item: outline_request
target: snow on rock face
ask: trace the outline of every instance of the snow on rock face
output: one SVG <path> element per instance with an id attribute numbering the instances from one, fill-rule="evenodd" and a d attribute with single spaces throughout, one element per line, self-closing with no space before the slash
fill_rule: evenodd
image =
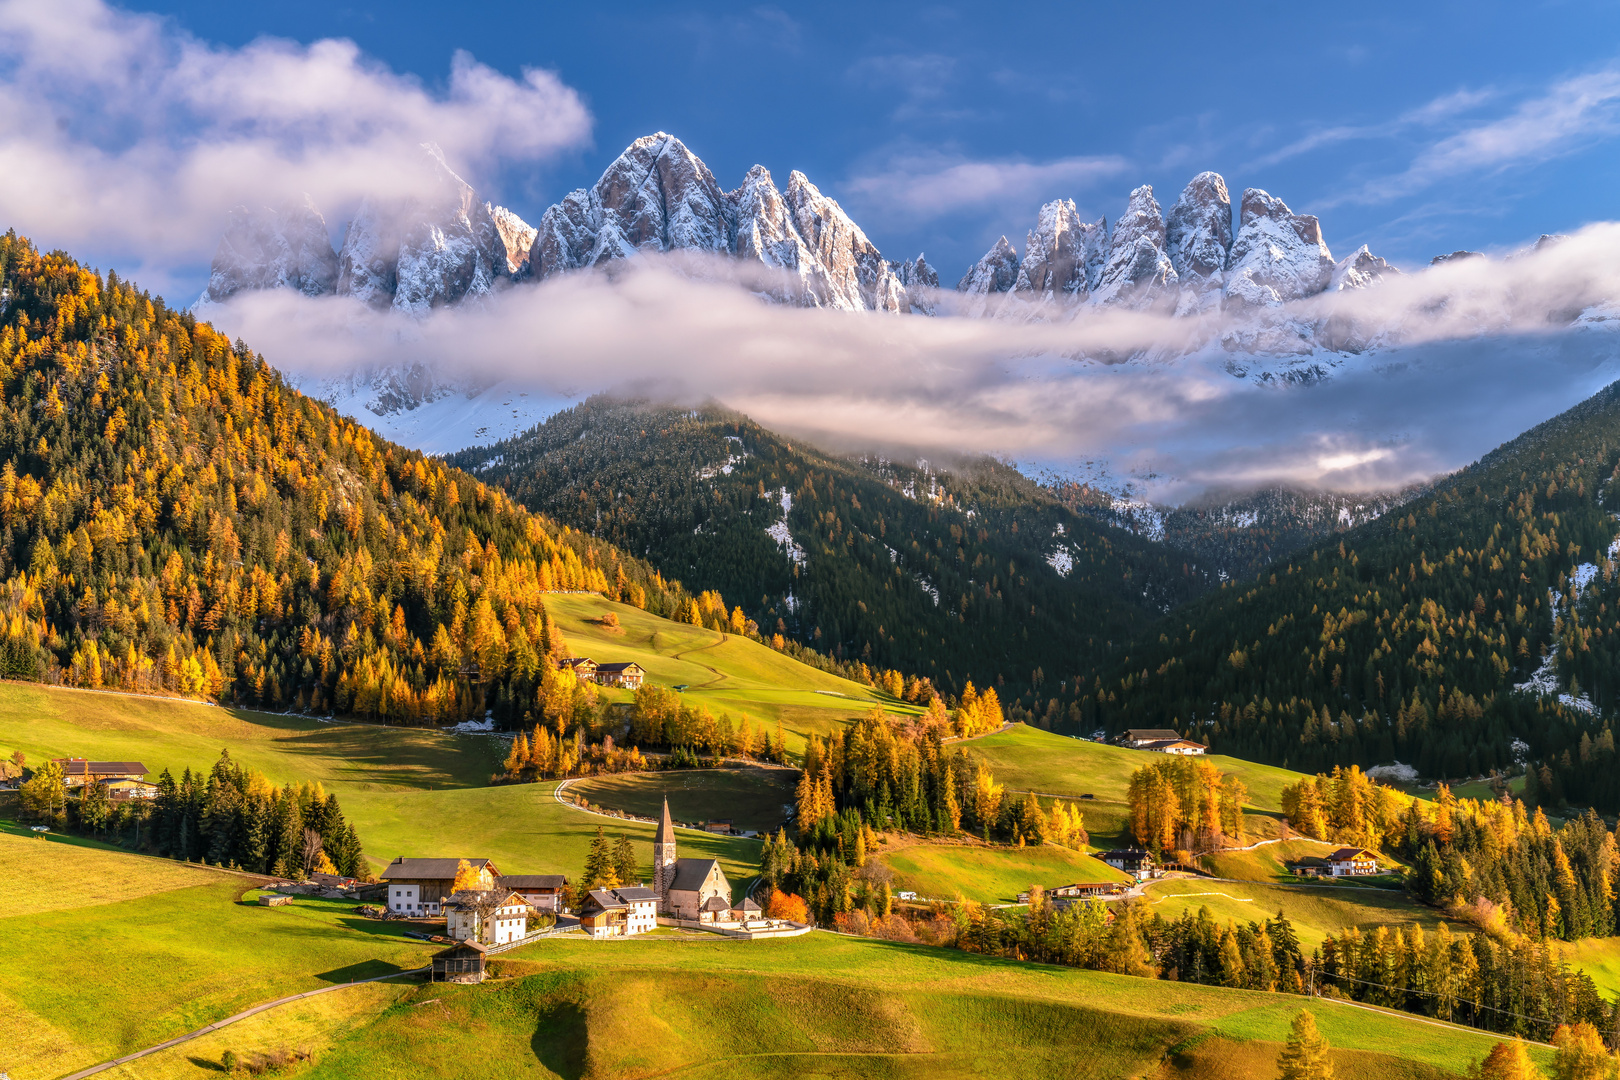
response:
<path id="1" fill-rule="evenodd" d="M 231 211 L 213 262 L 204 301 L 222 302 L 240 290 L 287 287 L 313 297 L 333 292 L 338 276 L 338 258 L 332 247 L 326 222 L 307 195 L 278 209 L 237 207 Z"/>
<path id="2" fill-rule="evenodd" d="M 1377 283 L 1387 276 L 1398 276 L 1400 271 L 1380 257 L 1374 256 L 1366 244 L 1336 265 L 1329 286 L 1332 291 L 1366 288 Z"/>
<path id="3" fill-rule="evenodd" d="M 531 227 L 516 214 L 508 209 L 486 203 L 486 208 L 505 247 L 508 272 L 515 275 L 527 267 L 529 260 L 529 254 L 538 231 L 535 227 Z"/>
<path id="4" fill-rule="evenodd" d="M 1438 255 L 1432 258 L 1430 265 L 1438 265 L 1451 262 L 1483 257 L 1482 253 L 1459 249 L 1450 253 Z"/>
<path id="5" fill-rule="evenodd" d="M 529 256 L 529 275 L 541 279 L 582 267 L 593 245 L 596 233 L 596 222 L 589 191 L 577 189 L 546 210 L 541 219 Z"/>
<path id="6" fill-rule="evenodd" d="M 930 296 L 940 288 L 939 277 L 934 268 L 927 263 L 924 254 L 920 253 L 915 260 L 908 262 L 891 263 L 891 268 L 901 286 L 905 289 L 911 314 L 936 315 L 936 307 Z"/>
<path id="7" fill-rule="evenodd" d="M 1173 267 L 1184 286 L 1194 284 L 1194 279 L 1220 281 L 1232 243 L 1231 200 L 1223 178 L 1218 173 L 1206 171 L 1193 178 L 1184 189 L 1166 220 L 1167 250 Z"/>
<path id="8" fill-rule="evenodd" d="M 1041 206 L 1036 229 L 1027 235 L 1025 251 L 1015 285 L 1016 291 L 1032 293 L 1044 300 L 1053 300 L 1085 294 L 1093 287 L 1101 273 L 1106 255 L 1106 220 L 1100 219 L 1094 223 L 1083 222 L 1073 200 L 1055 200 Z"/>
<path id="9" fill-rule="evenodd" d="M 1284 202 L 1261 189 L 1246 189 L 1241 204 L 1241 225 L 1233 242 L 1228 263 L 1227 297 L 1252 306 L 1273 306 L 1324 291 L 1331 279 L 1335 263 L 1322 237 L 1319 222 L 1314 216 L 1294 214 Z"/>
<path id="10" fill-rule="evenodd" d="M 590 193 L 598 224 L 592 248 L 583 265 L 599 265 L 610 260 L 628 257 L 641 250 L 667 251 L 673 248 L 729 252 L 733 229 L 728 205 L 708 167 L 675 138 L 660 132 L 635 140 L 604 173 Z"/>
<path id="11" fill-rule="evenodd" d="M 509 276 L 508 249 L 488 207 L 464 180 L 448 168 L 438 147 L 427 147 L 433 181 L 430 192 L 413 201 L 402 213 L 396 227 L 400 238 L 393 308 L 417 315 L 466 297 L 488 295 L 498 278 Z"/>
<path id="12" fill-rule="evenodd" d="M 956 286 L 957 290 L 975 296 L 981 296 L 1012 291 L 1019 279 L 1020 262 L 1015 250 L 1006 237 L 1002 236 L 992 248 L 972 267 Z"/>
<path id="13" fill-rule="evenodd" d="M 1132 190 L 1125 214 L 1116 223 L 1109 244 L 1107 260 L 1092 295 L 1093 303 L 1119 305 L 1134 308 L 1150 307 L 1159 302 L 1177 281 L 1177 274 L 1166 252 L 1166 228 L 1159 204 L 1155 201 L 1150 184 Z"/>
<path id="14" fill-rule="evenodd" d="M 785 198 L 793 224 L 805 244 L 820 262 L 825 271 L 834 300 L 827 305 L 848 310 L 874 310 L 896 312 L 908 309 L 903 286 L 879 251 L 835 201 L 823 195 L 801 171 L 791 172 Z"/>

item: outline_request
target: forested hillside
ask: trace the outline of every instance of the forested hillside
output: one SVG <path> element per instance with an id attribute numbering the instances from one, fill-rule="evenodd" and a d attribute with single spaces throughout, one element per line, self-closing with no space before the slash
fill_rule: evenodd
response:
<path id="1" fill-rule="evenodd" d="M 520 721 L 558 644 L 541 601 L 550 589 L 592 589 L 665 615 L 697 612 L 693 599 L 642 561 L 525 511 L 506 495 L 442 463 L 396 446 L 291 389 L 256 354 L 109 274 L 105 280 L 61 254 L 39 255 L 25 239 L 0 237 L 0 267 L 6 290 L 0 325 L 0 675 L 80 686 L 178 692 L 273 708 L 329 709 L 398 721 L 437 721 L 496 711 L 498 717 Z"/>
<path id="2" fill-rule="evenodd" d="M 1516 756 L 1542 762 L 1529 787 L 1532 797 L 1620 806 L 1620 776 L 1606 719 L 1620 692 L 1620 587 L 1611 555 L 1620 498 L 1620 383 L 1436 484 L 1432 492 L 1335 540 L 1300 551 L 1251 580 L 1228 585 L 1174 615 L 1110 674 L 1097 679 L 1086 705 L 1111 730 L 1170 722 L 1226 753 L 1313 770 L 1339 763 L 1411 762 L 1428 776 L 1457 777 L 1512 765 Z"/>
<path id="3" fill-rule="evenodd" d="M 960 693 L 968 679 L 1011 683 L 1032 706 L 1038 695 L 1073 694 L 1075 680 L 1157 617 L 1208 587 L 1205 573 L 1176 552 L 1076 514 L 1014 470 L 988 459 L 944 473 L 885 460 L 850 461 L 792 442 L 718 406 L 688 411 L 594 398 L 513 440 L 452 455 L 449 460 L 538 511 L 634 552 L 694 587 L 718 589 L 742 604 L 762 626 L 840 656 L 929 675 L 944 690 Z"/>

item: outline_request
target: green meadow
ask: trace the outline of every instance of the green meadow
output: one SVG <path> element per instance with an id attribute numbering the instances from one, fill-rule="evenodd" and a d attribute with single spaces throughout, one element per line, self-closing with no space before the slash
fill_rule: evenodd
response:
<path id="1" fill-rule="evenodd" d="M 0 1041 L 0 1068 L 16 1078 L 49 1077 L 153 1044 L 275 997 L 424 965 L 431 947 L 403 936 L 401 925 L 356 917 L 353 903 L 299 897 L 290 906 L 262 908 L 248 877 L 83 846 L 0 832 L 0 864 L 9 880 L 0 917 Z M 64 892 L 74 906 L 61 906 Z"/>
<path id="2" fill-rule="evenodd" d="M 367 1024 L 336 1039 L 308 1075 L 321 1078 L 450 1075 L 467 1078 L 708 1076 L 712 1077 L 1003 1078 L 1269 1075 L 1300 999 L 1025 964 L 953 951 L 820 934 L 785 941 L 746 943 L 667 939 L 618 944 L 549 940 L 501 958 L 494 965 L 505 977 L 474 987 L 429 986 L 411 992 Z M 1490 1049 L 1489 1036 L 1321 1002 L 1314 1011 L 1334 1049 L 1336 1075 L 1348 1080 L 1458 1075 Z"/>
<path id="3" fill-rule="evenodd" d="M 547 597 L 547 610 L 562 631 L 571 651 L 601 663 L 634 661 L 646 670 L 649 682 L 662 686 L 686 686 L 683 692 L 691 704 L 739 720 L 746 715 L 770 732 L 780 720 L 790 749 L 800 750 L 810 734 L 823 736 L 877 704 L 896 715 L 920 711 L 863 685 L 817 670 L 747 638 L 666 620 L 638 609 L 589 594 L 568 594 Z M 617 630 L 602 626 L 598 620 L 611 611 L 620 621 Z M 606 691 L 629 701 L 629 691 Z"/>
<path id="4" fill-rule="evenodd" d="M 1317 885 L 1286 885 L 1255 881 L 1225 881 L 1190 878 L 1162 879 L 1148 884 L 1145 891 L 1149 911 L 1169 919 L 1207 907 L 1218 924 L 1260 922 L 1282 911 L 1293 925 L 1306 951 L 1318 947 L 1325 937 L 1352 926 L 1365 928 L 1416 923 L 1431 931 L 1446 919 L 1434 910 L 1417 903 L 1401 890 Z M 1450 923 L 1453 932 L 1466 932 L 1459 924 Z"/>
<path id="5" fill-rule="evenodd" d="M 880 844 L 871 855 L 892 872 L 895 890 L 916 891 L 922 898 L 950 900 L 959 895 L 976 902 L 991 904 L 1016 904 L 1017 895 L 1035 885 L 1049 888 L 1076 882 L 1129 881 L 1129 876 L 1092 856 L 1050 843 L 1022 848 L 960 844 L 918 844 L 891 851 Z"/>

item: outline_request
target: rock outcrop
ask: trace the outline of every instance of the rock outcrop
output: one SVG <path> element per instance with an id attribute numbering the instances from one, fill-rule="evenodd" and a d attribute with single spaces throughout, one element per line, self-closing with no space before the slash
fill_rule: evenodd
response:
<path id="1" fill-rule="evenodd" d="M 1173 288 L 1179 279 L 1167 253 L 1167 230 L 1161 210 L 1148 184 L 1131 191 L 1125 214 L 1116 222 L 1109 241 L 1108 256 L 1091 298 L 1094 303 L 1124 306 L 1135 309 L 1153 307 L 1168 299 L 1174 303 Z"/>
<path id="2" fill-rule="evenodd" d="M 1378 283 L 1387 277 L 1400 276 L 1400 271 L 1385 260 L 1372 254 L 1368 246 L 1364 245 L 1336 264 L 1329 286 L 1330 291 L 1365 288 Z"/>
<path id="3" fill-rule="evenodd" d="M 1054 200 L 1041 207 L 1035 229 L 1027 234 L 1024 257 L 1020 264 L 1015 290 L 1048 302 L 1084 296 L 1095 286 L 1102 272 L 1107 252 L 1107 228 L 1104 218 L 1092 223 L 1084 222 L 1072 200 Z"/>
<path id="4" fill-rule="evenodd" d="M 1245 189 L 1241 205 L 1241 222 L 1230 251 L 1226 292 L 1228 299 L 1255 306 L 1274 306 L 1324 291 L 1331 280 L 1335 265 L 1315 216 L 1294 214 L 1285 202 L 1258 188 Z"/>

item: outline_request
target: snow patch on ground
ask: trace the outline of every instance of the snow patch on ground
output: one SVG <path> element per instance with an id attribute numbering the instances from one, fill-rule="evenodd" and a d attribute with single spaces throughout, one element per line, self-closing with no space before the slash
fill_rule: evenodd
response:
<path id="1" fill-rule="evenodd" d="M 795 541 L 787 523 L 787 518 L 792 506 L 792 495 L 784 488 L 775 493 L 782 506 L 782 517 L 765 529 L 766 533 L 781 546 L 796 565 L 804 566 L 808 560 L 805 549 Z"/>
<path id="2" fill-rule="evenodd" d="M 919 573 L 912 576 L 922 590 L 931 597 L 933 603 L 936 608 L 940 605 L 940 594 L 936 585 L 927 577 Z"/>
<path id="3" fill-rule="evenodd" d="M 1048 555 L 1046 560 L 1061 577 L 1067 577 L 1073 567 L 1073 558 L 1067 547 L 1059 546 Z"/>
<path id="4" fill-rule="evenodd" d="M 447 729 L 448 731 L 458 733 L 482 733 L 494 731 L 494 718 L 486 716 L 482 721 L 464 721 Z"/>

